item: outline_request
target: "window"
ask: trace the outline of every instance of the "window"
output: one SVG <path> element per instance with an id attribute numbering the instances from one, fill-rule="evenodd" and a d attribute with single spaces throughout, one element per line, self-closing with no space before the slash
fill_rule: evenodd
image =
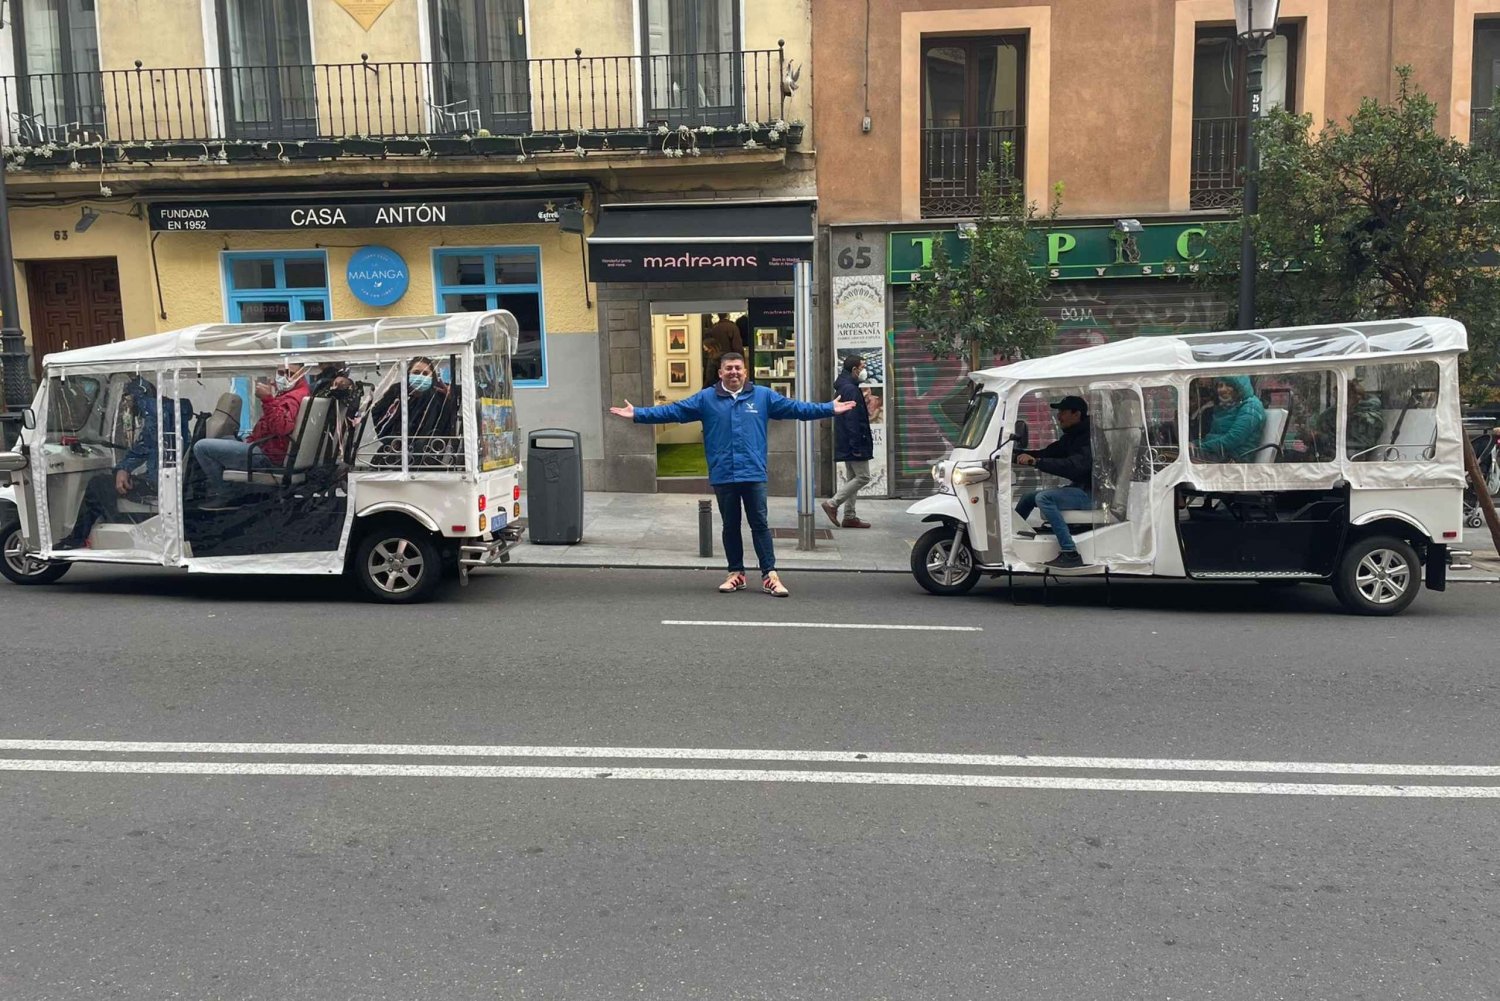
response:
<path id="1" fill-rule="evenodd" d="M 547 384 L 545 342 L 539 248 L 487 248 L 435 251 L 434 258 L 436 280 L 437 308 L 442 312 L 481 311 L 503 309 L 513 313 L 519 325 L 519 345 L 511 359 L 512 377 L 516 385 L 543 386 Z"/>
<path id="2" fill-rule="evenodd" d="M 1480 20 L 1475 22 L 1471 91 L 1471 120 L 1470 133 L 1471 139 L 1484 135 L 1494 127 L 1491 119 L 1493 114 L 1496 88 L 1500 86 L 1500 20 Z"/>
<path id="3" fill-rule="evenodd" d="M 429 0 L 434 59 L 434 90 L 438 97 L 434 109 L 437 131 L 472 131 L 483 128 L 495 134 L 531 131 L 529 66 L 527 56 L 524 0 Z"/>
<path id="4" fill-rule="evenodd" d="M 1345 454 L 1353 462 L 1429 462 L 1435 460 L 1437 436 L 1437 410 L 1440 382 L 1438 365 L 1431 361 L 1360 365 L 1348 382 L 1344 406 Z"/>
<path id="5" fill-rule="evenodd" d="M 972 216 L 979 212 L 978 179 L 983 169 L 993 161 L 1008 183 L 1019 183 L 1024 163 L 1024 39 L 1019 37 L 943 38 L 924 39 L 922 51 L 922 104 L 923 108 L 921 212 L 924 217 Z"/>
<path id="6" fill-rule="evenodd" d="M 739 0 L 641 0 L 643 8 L 642 26 L 647 76 L 648 121 L 675 124 L 731 125 L 741 120 L 742 71 L 739 56 Z"/>
<path id="7" fill-rule="evenodd" d="M 218 0 L 218 29 L 228 134 L 233 138 L 290 139 L 313 137 L 318 133 L 309 25 L 306 0 Z"/>
<path id="8" fill-rule="evenodd" d="M 269 253 L 227 253 L 223 255 L 227 304 L 226 317 L 229 322 L 270 323 L 330 319 L 330 308 L 326 256 L 321 252 Z"/>
<path id="9" fill-rule="evenodd" d="M 1195 209 L 1223 209 L 1238 204 L 1247 113 L 1245 46 L 1239 42 L 1232 27 L 1199 27 L 1194 52 L 1191 192 L 1190 206 Z M 1262 113 L 1281 106 L 1296 111 L 1296 71 L 1300 33 L 1296 24 L 1279 24 L 1277 34 L 1267 41 L 1262 79 Z"/>
<path id="10" fill-rule="evenodd" d="M 1248 464 L 1326 462 L 1333 460 L 1331 452 L 1320 447 L 1317 428 L 1336 426 L 1336 377 L 1330 370 L 1268 374 L 1245 373 L 1195 379 L 1190 385 L 1189 424 L 1191 458 L 1194 462 Z"/>
<path id="11" fill-rule="evenodd" d="M 83 429 L 93 415 L 102 390 L 102 383 L 96 378 L 84 376 L 73 376 L 65 379 L 55 377 L 50 380 L 47 404 L 47 430 L 50 434 L 75 434 Z M 49 442 L 55 441 L 56 437 L 48 437 Z"/>
<path id="12" fill-rule="evenodd" d="M 64 143 L 78 140 L 81 133 L 104 133 L 104 121 L 95 0 L 12 0 L 8 7 L 13 13 L 12 35 L 18 87 L 16 92 L 18 138 L 29 144 Z"/>

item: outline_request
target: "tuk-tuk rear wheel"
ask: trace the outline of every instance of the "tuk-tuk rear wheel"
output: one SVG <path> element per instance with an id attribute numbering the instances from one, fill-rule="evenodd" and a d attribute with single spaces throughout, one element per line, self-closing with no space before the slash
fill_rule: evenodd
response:
<path id="1" fill-rule="evenodd" d="M 1335 595 L 1349 612 L 1362 615 L 1385 616 L 1398 614 L 1411 604 L 1422 584 L 1422 566 L 1416 551 L 1408 541 L 1394 536 L 1377 535 L 1355 540 L 1344 552 L 1331 581 Z"/>
<path id="2" fill-rule="evenodd" d="M 933 594 L 947 596 L 963 594 L 972 589 L 982 574 L 975 564 L 974 555 L 966 540 L 961 545 L 950 567 L 949 560 L 956 529 L 946 525 L 932 528 L 917 541 L 912 550 L 911 567 L 915 578 L 924 589 Z"/>
<path id="3" fill-rule="evenodd" d="M 11 520 L 0 524 L 0 552 L 4 553 L 0 561 L 0 574 L 13 583 L 20 584 L 49 584 L 57 581 L 71 569 L 71 563 L 43 561 L 25 553 L 23 537 L 19 521 Z"/>
<path id="4" fill-rule="evenodd" d="M 397 521 L 375 524 L 365 533 L 356 549 L 351 569 L 366 593 L 375 600 L 387 603 L 418 603 L 431 598 L 443 575 L 441 551 L 429 533 L 414 524 L 409 526 Z"/>

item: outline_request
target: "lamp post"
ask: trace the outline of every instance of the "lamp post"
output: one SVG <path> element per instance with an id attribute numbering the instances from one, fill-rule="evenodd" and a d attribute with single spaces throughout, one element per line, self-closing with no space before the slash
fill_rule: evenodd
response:
<path id="1" fill-rule="evenodd" d="M 1236 33 L 1246 48 L 1246 72 L 1247 112 L 1242 199 L 1242 234 L 1238 314 L 1238 327 L 1251 330 L 1255 325 L 1255 296 L 1257 261 L 1251 222 L 1258 209 L 1258 154 L 1255 141 L 1255 127 L 1262 114 L 1262 77 L 1265 61 L 1266 42 L 1275 34 L 1280 0 L 1235 0 Z"/>

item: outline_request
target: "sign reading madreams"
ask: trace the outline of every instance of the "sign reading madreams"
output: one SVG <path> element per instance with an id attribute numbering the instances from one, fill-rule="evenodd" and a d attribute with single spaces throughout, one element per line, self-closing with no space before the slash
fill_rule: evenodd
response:
<path id="1" fill-rule="evenodd" d="M 792 280 L 795 263 L 811 259 L 812 241 L 761 243 L 750 240 L 733 243 L 589 243 L 590 280 L 597 282 L 653 282 L 657 281 L 710 282 L 729 280 Z"/>
<path id="2" fill-rule="evenodd" d="M 152 203 L 149 210 L 150 228 L 155 231 L 296 230 L 305 229 L 368 229 L 428 226 L 457 226 L 556 222 L 558 218 L 557 199 L 406 199 L 365 201 L 318 201 L 190 202 Z"/>

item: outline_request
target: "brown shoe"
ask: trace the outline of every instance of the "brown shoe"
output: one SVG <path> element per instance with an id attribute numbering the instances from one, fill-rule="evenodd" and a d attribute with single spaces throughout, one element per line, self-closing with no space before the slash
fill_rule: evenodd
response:
<path id="1" fill-rule="evenodd" d="M 831 503 L 827 502 L 823 502 L 820 506 L 835 527 L 840 527 L 840 522 L 838 516 L 838 508 Z"/>
<path id="2" fill-rule="evenodd" d="M 862 521 L 855 517 L 844 518 L 842 522 L 842 528 L 867 529 L 872 527 L 870 523 Z"/>

